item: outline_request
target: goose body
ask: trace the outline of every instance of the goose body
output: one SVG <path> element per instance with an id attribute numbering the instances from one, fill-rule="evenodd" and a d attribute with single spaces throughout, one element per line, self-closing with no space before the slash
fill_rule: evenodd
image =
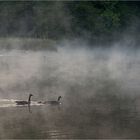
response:
<path id="1" fill-rule="evenodd" d="M 15 101 L 17 105 L 24 105 L 28 104 L 28 106 L 31 102 L 31 97 L 34 95 L 30 94 L 29 95 L 28 101 Z"/>
<path id="2" fill-rule="evenodd" d="M 46 101 L 43 102 L 41 101 L 37 103 L 45 104 L 56 105 L 60 105 L 61 104 L 60 100 L 62 97 L 60 95 L 56 101 L 55 100 L 53 101 Z"/>
<path id="3" fill-rule="evenodd" d="M 61 104 L 61 102 L 55 101 L 47 101 L 46 104 L 57 105 Z"/>

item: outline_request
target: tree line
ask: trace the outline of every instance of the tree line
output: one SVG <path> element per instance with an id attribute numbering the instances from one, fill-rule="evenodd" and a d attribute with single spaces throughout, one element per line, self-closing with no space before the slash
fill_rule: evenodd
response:
<path id="1" fill-rule="evenodd" d="M 131 34 L 133 34 L 140 29 L 140 1 L 112 1 L 106 0 L 108 1 L 4 1 L 0 1 L 0 37 L 7 37 L 11 36 L 18 37 L 26 37 L 43 38 L 47 38 L 57 40 L 64 38 L 70 38 L 83 37 L 93 41 L 104 38 L 109 40 L 113 40 L 114 34 L 118 36 L 127 30 Z"/>

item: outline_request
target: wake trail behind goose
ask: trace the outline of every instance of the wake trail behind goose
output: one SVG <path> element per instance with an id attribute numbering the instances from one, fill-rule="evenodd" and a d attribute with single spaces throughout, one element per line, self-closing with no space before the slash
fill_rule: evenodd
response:
<path id="1" fill-rule="evenodd" d="M 23 106 L 29 106 L 27 105 L 17 105 L 15 101 L 18 101 L 14 99 L 0 99 L 0 108 L 8 107 L 12 107 Z M 39 106 L 44 104 L 40 104 L 36 101 L 32 101 L 30 105 L 31 106 Z M 20 101 L 20 100 L 19 99 L 19 101 Z"/>

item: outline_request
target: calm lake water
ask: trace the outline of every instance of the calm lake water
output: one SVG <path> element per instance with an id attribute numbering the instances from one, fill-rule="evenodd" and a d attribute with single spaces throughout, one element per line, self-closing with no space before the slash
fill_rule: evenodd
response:
<path id="1" fill-rule="evenodd" d="M 66 108 L 64 103 L 59 106 L 43 105 L 31 105 L 29 110 L 28 106 L 20 106 L 4 107 L 4 106 L 0 108 L 0 139 L 9 138 L 15 139 L 18 138 L 27 138 L 25 139 L 42 138 L 60 139 L 62 138 L 66 139 L 73 138 L 79 138 L 77 139 L 84 138 L 140 138 L 140 111 L 138 111 L 134 103 L 122 101 L 117 100 L 113 102 L 109 102 L 108 97 L 102 97 L 101 102 L 97 99 L 93 104 L 84 106 L 82 104 L 82 108 L 75 106 L 72 105 Z M 82 103 L 84 104 L 84 100 Z"/>
<path id="2" fill-rule="evenodd" d="M 56 139 L 61 139 L 100 138 L 111 139 L 116 138 L 120 139 L 127 138 L 140 138 L 140 86 L 139 88 L 140 80 L 139 76 L 140 74 L 140 52 L 126 52 L 118 50 L 103 51 L 99 50 L 94 50 L 90 51 L 84 50 L 65 50 L 61 49 L 56 52 L 26 52 L 18 51 L 2 52 L 0 59 L 0 139 L 19 139 L 23 138 L 28 139 L 41 139 L 45 138 Z M 59 95 L 62 95 L 61 106 L 42 105 L 38 104 L 37 101 L 56 100 Z M 29 93 L 33 93 L 32 102 L 30 108 L 27 106 L 18 106 L 15 104 L 15 100 L 27 100 Z"/>

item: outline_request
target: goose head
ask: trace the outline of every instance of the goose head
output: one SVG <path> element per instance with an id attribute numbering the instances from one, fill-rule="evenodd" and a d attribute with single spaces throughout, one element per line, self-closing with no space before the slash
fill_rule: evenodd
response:
<path id="1" fill-rule="evenodd" d="M 30 94 L 29 93 L 28 103 L 30 103 L 31 99 L 31 97 L 34 95 Z"/>
<path id="2" fill-rule="evenodd" d="M 34 95 L 30 94 L 29 94 L 30 97 Z"/>

